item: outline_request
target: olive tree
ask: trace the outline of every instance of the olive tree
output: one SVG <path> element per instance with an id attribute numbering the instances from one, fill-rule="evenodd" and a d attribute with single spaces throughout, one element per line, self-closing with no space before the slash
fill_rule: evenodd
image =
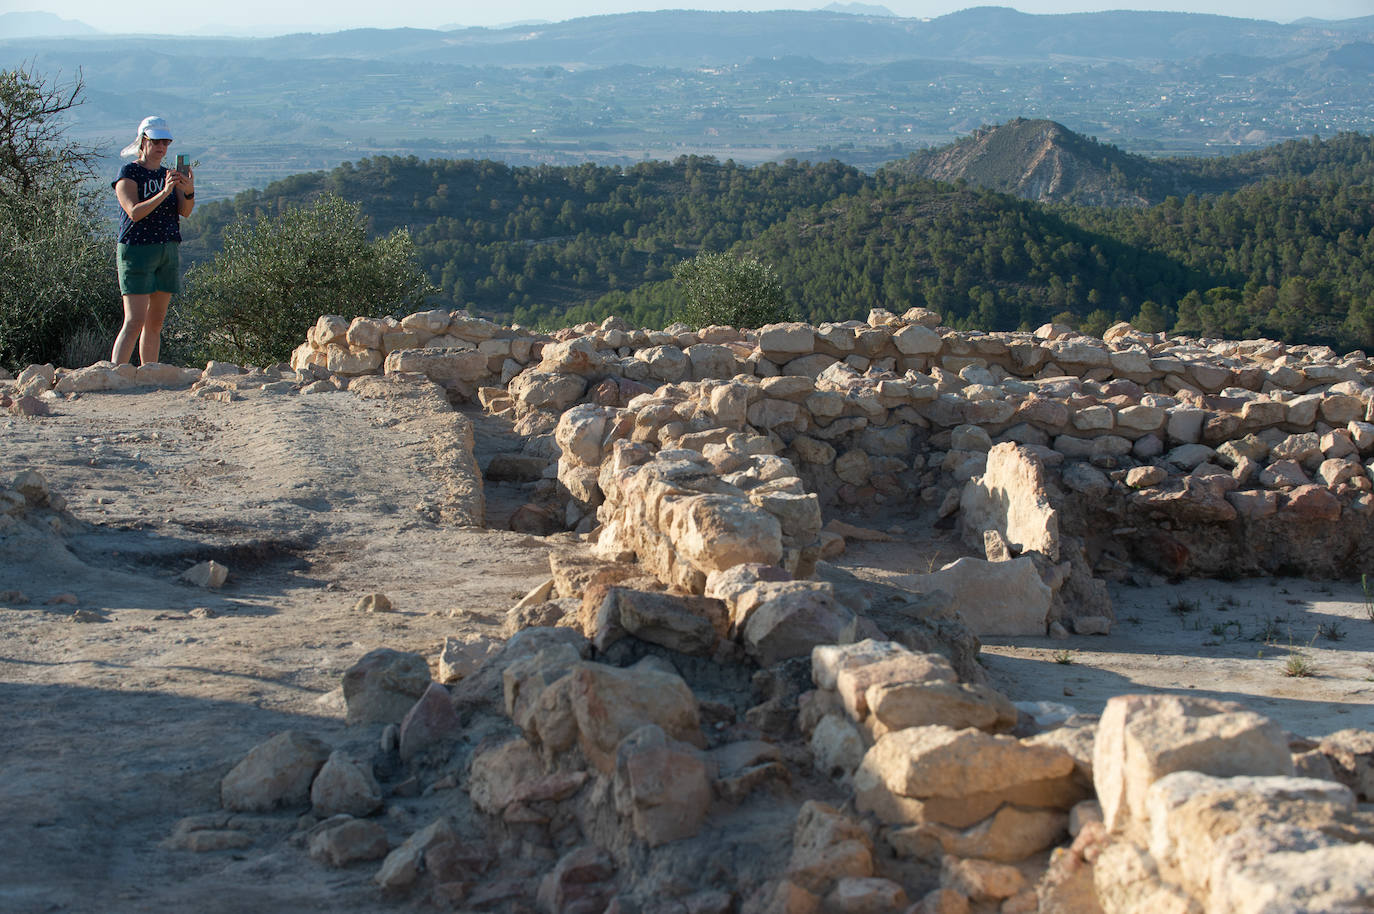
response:
<path id="1" fill-rule="evenodd" d="M 240 219 L 225 229 L 222 249 L 210 260 L 189 268 L 182 303 L 170 318 L 169 336 L 175 349 L 197 359 L 221 359 L 246 364 L 265 364 L 287 360 L 292 349 L 302 343 L 310 326 L 323 314 L 377 317 L 421 308 L 427 295 L 435 291 L 421 270 L 408 230 L 398 229 L 384 237 L 370 241 L 360 207 L 328 193 L 307 204 L 287 206 L 279 215 Z"/>
<path id="2" fill-rule="evenodd" d="M 750 256 L 740 257 L 727 253 L 701 252 L 691 259 L 679 263 L 673 270 L 674 280 L 686 295 L 687 303 L 675 317 L 693 327 L 721 325 L 743 328 L 752 328 L 787 320 L 790 314 L 782 284 L 771 267 Z"/>

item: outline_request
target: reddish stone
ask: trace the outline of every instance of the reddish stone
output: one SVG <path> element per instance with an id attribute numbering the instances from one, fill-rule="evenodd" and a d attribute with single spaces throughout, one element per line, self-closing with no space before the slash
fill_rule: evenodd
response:
<path id="1" fill-rule="evenodd" d="M 1280 510 L 1286 519 L 1301 521 L 1337 521 L 1341 515 L 1341 503 L 1338 497 L 1323 486 L 1317 485 L 1299 486 L 1290 493 Z"/>
<path id="2" fill-rule="evenodd" d="M 456 736 L 460 728 L 460 721 L 447 689 L 437 683 L 431 683 L 425 692 L 406 715 L 400 726 L 400 753 L 402 760 L 408 761 L 423 751 L 440 742 Z"/>

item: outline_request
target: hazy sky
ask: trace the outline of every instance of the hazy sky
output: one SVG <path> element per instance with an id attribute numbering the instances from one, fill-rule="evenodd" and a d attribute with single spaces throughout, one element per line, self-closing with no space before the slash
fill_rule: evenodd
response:
<path id="1" fill-rule="evenodd" d="M 820 8 L 829 0 L 803 0 L 797 3 L 740 0 L 665 2 L 650 0 L 589 0 L 572 4 L 555 0 L 508 0 L 498 3 L 452 2 L 448 0 L 411 0 L 397 4 L 378 3 L 373 0 L 300 0 L 290 5 L 274 0 L 243 0 L 219 4 L 168 4 L 138 8 L 96 0 L 0 0 L 0 13 L 40 9 L 70 19 L 77 19 L 103 31 L 177 33 L 200 31 L 213 25 L 258 34 L 277 34 L 305 29 L 319 31 L 366 26 L 383 27 L 495 26 L 525 20 L 551 20 L 648 9 L 681 8 L 721 10 L 763 10 L 783 8 Z M 941 0 L 892 0 L 879 4 L 904 17 L 931 17 L 978 5 L 1007 5 L 1031 14 L 1081 12 L 1120 8 L 1201 12 L 1285 22 L 1304 17 L 1339 19 L 1374 15 L 1374 0 L 1310 0 L 1301 4 L 1286 0 L 1146 0 L 1136 4 L 1078 0 L 986 0 L 982 2 L 945 2 Z"/>

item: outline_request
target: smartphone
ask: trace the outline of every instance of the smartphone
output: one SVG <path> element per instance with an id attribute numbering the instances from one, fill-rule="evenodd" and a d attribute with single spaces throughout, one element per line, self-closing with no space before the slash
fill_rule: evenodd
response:
<path id="1" fill-rule="evenodd" d="M 184 154 L 177 154 L 175 162 L 175 170 L 184 175 L 189 174 L 189 163 L 188 156 Z"/>

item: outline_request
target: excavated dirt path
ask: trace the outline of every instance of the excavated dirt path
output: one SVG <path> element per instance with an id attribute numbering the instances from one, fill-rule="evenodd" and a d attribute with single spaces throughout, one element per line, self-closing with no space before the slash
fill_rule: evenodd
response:
<path id="1" fill-rule="evenodd" d="M 78 521 L 61 532 L 29 524 L 0 537 L 0 592 L 21 590 L 28 601 L 0 600 L 0 811 L 0 911 L 165 912 L 374 911 L 391 908 L 369 883 L 375 864 L 334 871 L 314 863 L 288 837 L 296 824 L 290 815 L 240 817 L 239 829 L 263 834 L 250 848 L 196 854 L 163 846 L 181 817 L 217 813 L 219 778 L 253 746 L 283 728 L 305 729 L 344 749 L 376 736 L 345 729 L 335 691 L 343 670 L 376 646 L 434 654 L 445 637 L 494 637 L 510 604 L 547 574 L 550 541 L 458 523 L 471 508 L 471 485 L 452 459 L 461 419 L 399 399 L 247 391 L 230 403 L 194 398 L 184 391 L 91 394 L 56 403 L 48 419 L 0 419 L 0 471 L 39 470 Z M 1366 618 L 1357 587 L 1300 582 L 1206 583 L 1116 591 L 1118 630 L 1108 637 L 1001 641 L 984 648 L 991 679 L 1017 700 L 1052 700 L 1092 712 L 1117 692 L 1162 688 L 1245 699 L 1297 732 L 1315 735 L 1344 727 L 1374 727 L 1369 703 L 1374 623 Z M 855 544 L 838 565 L 877 582 L 950 560 L 939 537 L 911 533 L 888 543 Z M 207 558 L 229 566 L 228 585 L 212 592 L 179 581 L 181 571 Z M 390 800 L 384 822 L 398 840 L 425 823 L 421 804 Z M 479 456 L 515 447 L 494 421 L 476 417 Z M 1291 645 L 1309 651 L 1317 675 L 1298 679 L 1281 675 Z M 369 615 L 353 610 L 360 595 L 386 592 L 398 611 Z M 845 518 L 866 526 L 917 525 L 895 512 Z M 499 520 L 515 503 L 493 490 L 487 514 Z M 1339 625 L 1344 640 L 1313 639 L 1318 623 Z M 1197 610 L 1170 612 L 1177 597 L 1198 602 Z M 1281 615 L 1267 641 L 1250 639 Z M 98 621 L 72 622 L 75 611 Z"/>
<path id="2" fill-rule="evenodd" d="M 58 404 L 49 419 L 0 421 L 5 471 L 39 470 L 83 525 L 63 535 L 32 527 L 0 539 L 0 591 L 21 590 L 29 602 L 0 604 L 0 703 L 6 718 L 0 753 L 0 909 L 8 911 L 191 911 L 376 910 L 367 868 L 339 872 L 269 854 L 194 854 L 159 847 L 182 816 L 216 811 L 218 779 L 254 745 L 283 728 L 303 728 L 341 746 L 350 739 L 327 696 L 349 664 L 380 645 L 435 656 L 444 638 L 495 634 L 507 607 L 548 570 L 547 545 L 527 536 L 437 522 L 451 508 L 452 469 L 436 458 L 435 441 L 453 433 L 454 414 L 417 415 L 402 404 L 343 393 L 303 396 L 248 391 L 231 404 L 195 399 L 185 391 L 92 394 Z M 225 588 L 212 592 L 178 581 L 180 572 L 205 558 L 219 561 L 231 571 Z M 388 594 L 398 611 L 387 615 L 354 612 L 355 600 L 372 590 Z M 263 817 L 262 829 L 291 828 L 290 819 Z M 103 621 L 71 622 L 78 608 Z M 47 602 L 68 593 L 77 604 Z"/>

